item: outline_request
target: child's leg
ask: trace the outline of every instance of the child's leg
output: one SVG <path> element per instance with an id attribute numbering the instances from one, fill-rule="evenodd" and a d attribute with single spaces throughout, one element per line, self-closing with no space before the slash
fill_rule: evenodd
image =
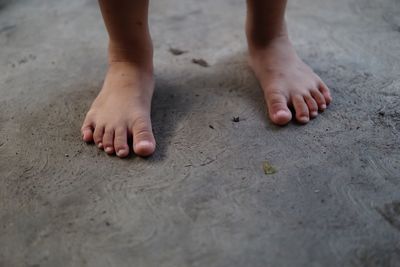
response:
<path id="1" fill-rule="evenodd" d="M 110 154 L 116 153 L 119 157 L 126 157 L 129 152 L 127 138 L 133 136 L 133 148 L 136 154 L 143 156 L 151 155 L 155 149 L 155 142 L 152 131 L 150 116 L 151 100 L 154 88 L 152 58 L 153 54 L 147 19 L 148 13 L 148 0 L 99 0 L 100 6 L 109 36 L 109 66 L 103 87 L 87 114 L 82 127 L 83 140 L 87 142 L 94 141 L 98 147 L 103 149 Z"/>
<path id="2" fill-rule="evenodd" d="M 302 123 L 307 123 L 312 118 L 318 116 L 318 110 L 323 111 L 331 101 L 330 91 L 327 87 L 321 80 L 297 55 L 289 40 L 284 18 L 286 4 L 286 0 L 247 0 L 248 11 L 246 28 L 250 58 L 250 64 L 256 75 L 264 92 L 268 108 L 270 119 L 275 123 L 281 125 L 287 124 L 291 120 L 292 116 L 288 106 L 294 106 L 296 119 Z"/>

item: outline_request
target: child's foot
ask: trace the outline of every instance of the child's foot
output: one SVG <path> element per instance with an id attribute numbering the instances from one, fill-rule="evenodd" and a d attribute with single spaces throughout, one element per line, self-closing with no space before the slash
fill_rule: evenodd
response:
<path id="1" fill-rule="evenodd" d="M 154 152 L 156 144 L 152 131 L 150 116 L 151 100 L 154 89 L 153 72 L 146 69 L 137 67 L 137 64 L 126 62 L 115 62 L 110 65 L 103 87 L 101 91 L 93 103 L 86 117 L 82 127 L 83 140 L 87 142 L 94 141 L 97 146 L 109 154 L 115 154 L 120 157 L 126 157 L 129 153 L 128 138 L 133 137 L 133 149 L 136 154 L 142 156 L 149 156 Z"/>
<path id="2" fill-rule="evenodd" d="M 288 107 L 293 107 L 297 121 L 301 123 L 307 123 L 312 118 L 317 117 L 318 111 L 324 111 L 332 99 L 328 88 L 316 74 L 298 57 L 287 36 L 273 38 L 266 46 L 253 46 L 249 43 L 250 58 L 249 62 L 258 79 L 263 90 L 267 103 L 269 116 L 273 123 L 280 125 L 286 125 L 292 118 L 292 114 Z"/>

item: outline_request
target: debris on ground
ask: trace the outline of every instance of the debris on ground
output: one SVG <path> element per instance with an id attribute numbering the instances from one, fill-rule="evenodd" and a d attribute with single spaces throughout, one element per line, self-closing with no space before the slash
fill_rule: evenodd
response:
<path id="1" fill-rule="evenodd" d="M 192 59 L 192 63 L 199 65 L 203 67 L 209 67 L 209 66 L 208 62 L 203 59 L 199 58 L 201 59 L 194 59 L 196 58 Z"/>
<path id="2" fill-rule="evenodd" d="M 277 171 L 274 166 L 271 165 L 268 161 L 264 161 L 263 164 L 263 169 L 265 174 L 268 175 L 276 173 Z"/>
<path id="3" fill-rule="evenodd" d="M 213 129 L 215 128 L 211 125 L 209 125 L 209 128 Z"/>
<path id="4" fill-rule="evenodd" d="M 235 117 L 233 117 L 232 120 L 234 122 L 239 122 L 240 120 L 239 116 Z"/>
<path id="5" fill-rule="evenodd" d="M 177 56 L 181 55 L 188 52 L 189 51 L 185 51 L 177 48 L 169 48 L 169 52 L 174 55 Z"/>

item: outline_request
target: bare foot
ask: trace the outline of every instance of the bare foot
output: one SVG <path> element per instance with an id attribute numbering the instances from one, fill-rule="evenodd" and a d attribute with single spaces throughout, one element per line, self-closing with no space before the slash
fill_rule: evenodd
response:
<path id="1" fill-rule="evenodd" d="M 152 70 L 138 67 L 138 64 L 126 62 L 114 62 L 110 64 L 102 90 L 94 101 L 86 116 L 82 129 L 83 140 L 87 142 L 94 141 L 99 148 L 104 150 L 108 154 L 115 154 L 120 157 L 126 157 L 129 153 L 128 138 L 133 137 L 133 149 L 136 154 L 142 156 L 149 156 L 154 152 L 156 144 L 152 131 L 150 116 L 151 100 L 154 89 L 153 75 Z"/>
<path id="2" fill-rule="evenodd" d="M 292 114 L 288 107 L 293 107 L 295 111 L 295 116 L 298 122 L 303 123 L 309 122 L 310 118 L 315 118 L 318 114 L 318 110 L 323 112 L 332 100 L 329 90 L 323 82 L 297 55 L 287 36 L 280 36 L 273 39 L 264 46 L 253 46 L 249 42 L 249 49 L 250 55 L 249 62 L 262 87 L 267 104 L 269 116 L 272 122 L 279 125 L 286 125 L 292 118 Z"/>

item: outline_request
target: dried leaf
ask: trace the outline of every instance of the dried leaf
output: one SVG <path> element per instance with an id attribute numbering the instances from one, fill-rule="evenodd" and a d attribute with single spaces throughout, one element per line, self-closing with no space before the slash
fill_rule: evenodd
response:
<path id="1" fill-rule="evenodd" d="M 273 174 L 277 172 L 277 171 L 274 166 L 271 165 L 268 161 L 264 161 L 263 166 L 264 173 L 267 175 Z"/>

